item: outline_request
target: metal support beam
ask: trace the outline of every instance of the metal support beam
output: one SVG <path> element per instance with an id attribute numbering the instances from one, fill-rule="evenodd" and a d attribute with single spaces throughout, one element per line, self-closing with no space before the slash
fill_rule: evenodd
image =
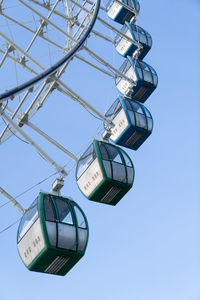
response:
<path id="1" fill-rule="evenodd" d="M 17 64 L 21 67 L 25 69 L 27 69 L 25 70 L 31 73 L 35 76 L 38 75 L 38 72 L 37 72 L 26 65 L 24 65 L 21 61 L 16 58 L 12 57 L 14 56 L 8 55 L 6 56 L 12 61 Z M 0 49 L 0 53 L 5 54 L 5 51 L 4 51 Z"/>
<path id="2" fill-rule="evenodd" d="M 140 43 L 135 41 L 131 38 L 129 37 L 121 31 L 116 28 L 108 23 L 101 18 L 99 16 L 97 19 L 104 25 L 110 29 L 115 32 L 128 41 L 132 43 L 140 49 L 140 48 L 142 49 L 143 48 L 141 44 Z"/>
<path id="3" fill-rule="evenodd" d="M 95 53 L 85 46 L 83 46 L 83 50 L 84 49 L 92 56 L 105 66 L 113 71 L 119 76 L 123 78 L 129 82 L 133 84 L 135 83 L 129 78 L 121 72 L 119 71 L 110 64 L 103 59 Z M 27 7 L 40 17 L 40 18 L 48 24 L 49 24 L 59 31 L 61 33 L 65 35 L 68 39 L 72 41 L 76 44 L 77 42 L 77 40 L 75 39 L 67 33 L 65 32 L 54 23 L 50 21 L 50 20 L 46 18 L 37 11 L 30 6 L 22 0 L 17 0 L 21 3 Z M 134 41 L 123 34 L 123 37 L 131 40 L 132 42 L 137 44 L 138 47 L 138 43 L 134 42 Z M 80 7 L 84 10 L 85 10 L 85 8 L 80 5 Z M 91 13 L 91 12 L 86 9 L 86 10 L 90 15 Z M 119 33 L 120 34 L 121 34 L 120 30 Z M 98 16 L 97 19 L 99 20 Z M 78 6 L 77 4 L 77 3 L 75 4 Z M 100 19 L 101 21 L 103 20 L 101 19 Z M 105 23 L 104 20 L 103 22 Z M 115 29 L 114 26 L 113 28 Z M 110 25 L 109 26 L 110 28 Z"/>
<path id="4" fill-rule="evenodd" d="M 23 122 L 29 127 L 36 132 L 45 139 L 49 142 L 55 146 L 60 150 L 63 152 L 69 157 L 76 162 L 78 161 L 78 158 L 73 154 L 57 142 L 41 130 L 32 123 L 28 121 Z"/>
<path id="5" fill-rule="evenodd" d="M 116 75 L 120 76 L 121 77 L 125 80 L 126 80 L 130 83 L 134 85 L 136 85 L 136 83 L 131 79 L 121 72 L 115 68 L 110 64 L 103 59 L 95 53 L 85 46 L 83 48 L 93 57 L 98 61 L 109 69 L 113 71 L 115 74 Z"/>
<path id="6" fill-rule="evenodd" d="M 37 76 L 5 92 L 1 94 L 0 95 L 0 102 L 5 101 L 11 96 L 13 96 L 21 92 L 27 88 L 29 88 L 40 81 L 53 74 L 64 64 L 72 58 L 76 51 L 80 49 L 81 48 L 88 37 L 94 25 L 99 11 L 100 1 L 101 0 L 96 0 L 96 5 L 92 15 L 91 21 L 86 31 L 79 41 L 77 41 L 74 47 L 62 58 L 56 63 L 45 71 L 44 71 Z M 20 2 L 27 6 L 22 0 L 17 0 Z M 47 23 L 49 23 L 48 19 L 45 18 L 45 22 L 47 20 Z M 54 26 L 55 28 L 55 23 Z M 60 32 L 60 27 L 59 30 Z"/>
<path id="7" fill-rule="evenodd" d="M 34 36 L 28 46 L 26 50 L 25 49 L 26 54 L 30 49 L 32 46 L 34 42 L 41 32 L 41 31 L 46 23 L 43 20 L 35 33 Z M 54 11 L 59 1 L 60 3 L 60 0 L 59 0 L 57 0 L 53 6 L 48 16 L 47 15 L 47 19 L 49 19 Z"/>
<path id="8" fill-rule="evenodd" d="M 15 129 L 37 152 L 48 162 L 52 165 L 61 176 L 67 176 L 67 172 L 65 171 L 63 167 L 60 166 L 48 155 L 29 137 L 14 121 L 7 116 L 1 107 L 0 108 L 0 114 L 5 121 L 9 123 L 9 125 Z"/>
<path id="9" fill-rule="evenodd" d="M 107 71 L 88 61 L 88 60 L 81 56 L 77 54 L 76 53 L 74 57 L 75 57 L 80 60 L 94 68 L 103 73 L 114 79 L 115 79 L 115 75 L 114 74 Z"/>
<path id="10" fill-rule="evenodd" d="M 51 9 L 50 5 L 46 6 L 44 2 L 42 3 L 38 1 L 34 0 L 29 0 L 30 2 L 34 2 L 33 3 L 38 5 L 50 11 Z M 65 15 L 61 13 L 60 12 L 55 10 L 54 13 L 56 15 L 68 20 L 72 20 L 74 18 L 69 18 Z"/>
<path id="11" fill-rule="evenodd" d="M 33 63 L 42 70 L 44 71 L 46 69 L 40 64 L 32 57 L 27 53 L 24 50 L 11 40 L 5 35 L 1 32 L 0 31 L 0 36 L 11 45 L 16 49 L 22 53 L 24 57 L 26 57 Z"/>
<path id="12" fill-rule="evenodd" d="M 65 35 L 67 38 L 75 43 L 77 43 L 77 40 L 76 40 L 71 36 L 68 34 L 53 22 L 49 20 L 49 19 L 45 17 L 31 6 L 27 4 L 27 3 L 22 0 L 18 0 L 18 1 L 29 9 L 34 13 L 37 15 L 44 21 L 48 24 L 55 28 L 59 32 Z"/>
<path id="13" fill-rule="evenodd" d="M 9 194 L 1 187 L 0 188 L 0 194 L 9 202 L 19 211 L 20 211 L 21 214 L 23 214 L 27 211 L 20 205 L 22 204 L 19 203 Z"/>
<path id="14" fill-rule="evenodd" d="M 82 98 L 71 89 L 63 82 L 59 79 L 56 79 L 56 82 L 66 90 L 66 94 L 83 106 L 85 108 L 90 111 L 98 117 L 103 121 L 107 123 L 110 127 L 114 127 L 114 125 L 111 120 L 107 119 L 104 115 L 99 112 Z"/>
<path id="15" fill-rule="evenodd" d="M 123 37 L 127 40 L 133 43 L 138 46 L 140 44 L 134 41 L 134 40 L 127 36 L 119 30 L 111 25 L 105 21 L 100 17 L 97 17 L 98 22 L 99 21 L 107 27 L 119 34 L 119 35 Z M 93 15 L 92 14 L 87 8 L 83 7 L 78 3 L 77 3 L 73 0 L 70 1 L 75 4 L 83 10 L 89 14 Z M 127 7 L 127 5 L 123 3 L 120 1 L 119 1 L 122 6 Z M 136 11 L 129 9 L 130 10 L 134 12 Z M 141 48 L 141 45 L 140 46 Z"/>
<path id="16" fill-rule="evenodd" d="M 30 92 L 34 91 L 33 90 L 32 88 L 29 88 L 26 92 L 22 99 L 18 105 L 14 112 L 12 112 L 12 114 L 11 118 L 14 119 L 21 107 L 25 101 Z M 0 136 L 0 142 L 3 136 L 7 130 L 9 126 L 10 125 L 6 125 L 6 126 L 2 132 Z"/>

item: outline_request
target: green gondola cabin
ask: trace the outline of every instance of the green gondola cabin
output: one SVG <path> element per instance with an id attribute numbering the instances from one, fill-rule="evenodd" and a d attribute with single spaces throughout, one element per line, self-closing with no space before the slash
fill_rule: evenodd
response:
<path id="1" fill-rule="evenodd" d="M 46 193 L 40 192 L 40 194 L 31 206 L 23 216 L 19 225 L 17 237 L 17 243 L 18 251 L 23 262 L 27 268 L 31 271 L 60 275 L 65 275 L 83 256 L 87 246 L 89 229 L 88 228 L 88 223 L 85 215 L 79 206 L 74 201 L 67 198 Z"/>
<path id="2" fill-rule="evenodd" d="M 79 188 L 84 195 L 90 200 L 111 205 L 116 205 L 122 198 L 131 188 L 133 184 L 134 178 L 134 167 L 132 162 L 130 158 L 125 151 L 118 147 L 114 145 L 110 144 L 106 142 L 94 140 L 93 142 L 81 157 L 77 163 L 76 174 L 77 183 Z"/>

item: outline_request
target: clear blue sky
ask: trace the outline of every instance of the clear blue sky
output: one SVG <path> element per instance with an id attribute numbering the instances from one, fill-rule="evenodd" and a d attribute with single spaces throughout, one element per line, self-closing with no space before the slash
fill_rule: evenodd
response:
<path id="1" fill-rule="evenodd" d="M 123 300 L 200 300 L 200 220 L 199 216 L 200 206 L 199 176 L 200 162 L 199 158 L 200 142 L 199 101 L 200 37 L 200 0 L 178 0 L 174 1 L 140 0 L 141 10 L 136 23 L 151 33 L 153 40 L 153 47 L 144 60 L 154 67 L 159 77 L 159 86 L 145 104 L 154 117 L 154 130 L 152 135 L 137 152 L 127 151 L 135 164 L 136 176 L 134 186 L 115 208 L 90 202 L 81 194 L 76 186 L 73 169 L 66 181 L 62 194 L 72 196 L 85 211 L 90 225 L 90 238 L 85 257 L 64 277 L 59 277 L 30 272 L 25 268 L 18 255 L 16 244 L 17 225 L 0 235 L 1 253 L 0 263 L 1 269 L 0 275 L 1 281 L 0 300 L 45 299 Z M 79 105 L 55 92 L 47 102 L 43 109 L 32 121 L 76 154 L 88 144 L 102 123 L 85 112 Z M 0 164 L 1 168 L 1 185 L 14 196 L 51 174 L 53 170 L 27 145 L 13 138 L 1 146 Z M 65 75 L 65 80 L 92 104 L 102 112 L 115 100 L 117 94 L 113 81 L 81 63 L 73 62 L 70 68 L 71 72 Z M 118 68 L 123 60 L 109 48 L 98 39 L 91 38 L 88 44 L 97 49 L 110 61 L 114 60 Z M 21 216 L 11 206 L 0 209 L 1 229 Z M 26 207 L 33 201 L 40 189 L 49 191 L 53 178 L 20 198 L 19 201 Z M 62 165 L 70 160 L 46 144 L 41 143 L 48 152 Z M 1 196 L 0 205 L 5 202 Z"/>

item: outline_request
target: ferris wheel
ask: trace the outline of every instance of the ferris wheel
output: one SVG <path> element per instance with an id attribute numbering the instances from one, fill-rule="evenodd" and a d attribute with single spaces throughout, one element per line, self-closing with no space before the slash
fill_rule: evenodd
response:
<path id="1" fill-rule="evenodd" d="M 111 0 L 104 6 L 97 0 L 0 0 L 0 19 L 1 23 L 0 38 L 0 72 L 1 76 L 0 103 L 0 144 L 4 143 L 14 135 L 18 135 L 28 143 L 55 169 L 58 176 L 52 185 L 50 192 L 40 192 L 36 200 L 26 209 L 0 186 L 0 194 L 16 207 L 23 214 L 18 229 L 17 240 L 18 250 L 21 258 L 27 268 L 32 271 L 61 275 L 65 275 L 81 258 L 85 253 L 88 241 L 88 224 L 86 216 L 78 204 L 69 197 L 61 196 L 60 191 L 64 184 L 64 179 L 67 175 L 65 168 L 57 163 L 48 153 L 48 149 L 43 149 L 26 131 L 27 127 L 71 158 L 76 164 L 76 180 L 78 187 L 84 196 L 89 200 L 109 205 L 116 205 L 133 186 L 134 178 L 134 167 L 131 159 L 124 149 L 120 147 L 137 150 L 151 134 L 153 127 L 153 120 L 150 112 L 143 104 L 157 87 L 158 78 L 155 70 L 143 60 L 151 48 L 152 44 L 152 39 L 149 33 L 135 23 L 140 9 L 138 0 Z M 95 139 L 90 143 L 88 148 L 78 157 L 47 134 L 39 127 L 34 124 L 31 119 L 38 111 L 42 110 L 55 91 L 78 103 L 91 113 L 102 121 L 102 134 L 100 139 Z M 77 68 L 79 61 L 113 80 L 118 96 L 107 110 L 105 114 L 97 111 L 95 103 L 89 103 L 72 84 L 74 74 L 73 69 Z M 95 47 L 97 38 L 113 47 L 123 62 L 119 68 L 107 60 L 105 54 Z M 105 34 L 105 29 L 113 32 L 112 38 Z M 71 78 L 66 80 L 66 75 Z"/>

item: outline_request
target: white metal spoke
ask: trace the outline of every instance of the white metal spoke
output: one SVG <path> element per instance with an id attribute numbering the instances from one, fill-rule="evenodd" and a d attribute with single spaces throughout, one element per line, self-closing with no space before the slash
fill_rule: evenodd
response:
<path id="1" fill-rule="evenodd" d="M 74 100 L 81 104 L 82 106 L 88 110 L 89 110 L 96 115 L 102 120 L 112 126 L 112 122 L 108 119 L 102 114 L 99 112 L 93 107 L 88 103 L 81 97 L 77 94 L 63 82 L 59 79 L 55 80 L 66 90 L 68 96 L 69 96 Z"/>
<path id="2" fill-rule="evenodd" d="M 115 74 L 120 76 L 121 77 L 134 85 L 135 84 L 131 79 L 121 72 L 115 68 L 109 63 L 107 62 L 102 58 L 87 47 L 85 46 L 84 45 L 84 49 L 93 57 L 106 67 L 114 72 Z"/>
<path id="3" fill-rule="evenodd" d="M 20 204 L 9 194 L 1 187 L 0 188 L 0 194 L 17 209 L 20 213 L 24 214 L 27 211 L 20 205 L 22 204 Z"/>
<path id="4" fill-rule="evenodd" d="M 45 25 L 46 24 L 45 22 L 41 22 L 41 23 L 34 36 L 27 48 L 25 52 L 28 52 L 36 39 Z M 52 9 L 47 17 L 48 20 L 51 16 L 58 3 L 60 0 L 57 0 L 52 8 Z"/>
<path id="5" fill-rule="evenodd" d="M 7 15 L 2 13 L 0 13 L 0 15 L 4 16 L 6 18 L 20 27 L 34 34 L 35 36 L 37 32 L 38 31 L 35 31 L 19 22 Z M 36 35 L 40 38 L 48 42 L 48 43 L 53 45 L 59 48 L 59 49 L 63 50 L 63 46 L 62 46 L 55 42 L 51 39 L 51 40 L 46 37 L 43 35 L 38 35 L 40 36 Z"/>
<path id="6" fill-rule="evenodd" d="M 60 144 L 53 139 L 45 133 L 40 129 L 34 125 L 34 124 L 30 122 L 25 120 L 25 124 L 28 126 L 40 135 L 49 142 L 51 143 L 68 156 L 76 162 L 78 161 L 78 158 L 73 154 L 65 148 Z"/>
<path id="7" fill-rule="evenodd" d="M 37 72 L 31 68 L 29 67 L 21 61 L 17 59 L 12 56 L 7 54 L 7 57 L 12 61 L 17 64 L 24 69 L 25 69 L 29 72 L 34 75 L 38 75 L 38 72 Z M 5 52 L 0 49 L 0 53 L 3 53 L 5 55 L 6 52 Z"/>
<path id="8" fill-rule="evenodd" d="M 35 150 L 49 163 L 63 176 L 66 176 L 67 174 L 65 170 L 60 166 L 38 145 L 17 125 L 8 117 L 2 109 L 0 106 L 0 114 L 5 121 L 9 123 L 11 127 L 13 127 L 16 131 L 20 133 L 20 134 Z"/>
<path id="9" fill-rule="evenodd" d="M 31 61 L 38 67 L 42 70 L 45 70 L 45 68 L 41 65 L 32 57 L 27 53 L 20 47 L 15 43 L 12 41 L 6 36 L 1 32 L 0 31 L 0 36 L 10 44 L 22 54 L 26 57 Z"/>
<path id="10" fill-rule="evenodd" d="M 49 20 L 49 19 L 45 17 L 40 13 L 38 12 L 40 11 L 37 11 L 32 7 L 26 3 L 22 0 L 17 0 L 32 11 L 37 15 L 44 21 L 48 24 L 55 28 L 55 29 L 61 33 L 69 39 L 74 42 L 77 43 L 77 40 L 76 40 L 72 37 L 69 35 L 63 30 L 53 22 Z"/>
<path id="11" fill-rule="evenodd" d="M 43 4 L 38 1 L 34 0 L 29 0 L 30 2 L 34 2 L 33 3 L 38 5 L 50 11 L 51 9 L 51 7 L 46 5 L 45 6 L 43 2 Z M 54 14 L 58 15 L 58 16 L 67 20 L 71 20 L 74 18 L 70 18 L 60 12 L 56 10 L 54 10 Z"/>
<path id="12" fill-rule="evenodd" d="M 116 29 L 116 28 L 112 26 L 108 23 L 103 21 L 104 20 L 98 17 L 99 20 L 102 20 L 100 21 L 105 23 L 103 24 L 110 27 L 109 28 L 122 36 L 129 41 L 130 41 L 134 43 L 134 41 L 127 36 L 125 35 L 120 31 Z M 67 21 L 70 20 L 74 21 L 77 25 L 78 27 L 80 24 L 76 19 L 75 17 L 69 18 L 63 14 L 55 10 L 54 13 L 55 14 L 59 16 Z M 91 32 L 105 40 L 110 42 L 113 43 L 113 40 L 105 36 L 99 32 L 93 29 Z M 46 6 L 42 4 L 37 1 L 33 0 L 28 0 L 30 1 L 41 6 L 50 11 L 50 7 Z M 82 7 L 82 6 L 78 6 L 83 10 L 84 9 L 89 15 L 93 15 L 92 14 L 88 9 Z M 91 1 L 87 1 L 88 3 L 93 4 Z M 74 1 L 74 5 L 75 7 L 75 3 Z M 101 7 L 101 9 L 105 9 Z"/>
<path id="13" fill-rule="evenodd" d="M 16 109 L 12 114 L 11 119 L 13 120 L 22 106 L 30 92 L 32 92 L 33 89 L 32 88 L 28 89 L 25 93 L 25 94 L 18 105 Z M 7 125 L 2 132 L 0 136 L 0 140 L 1 140 L 9 126 L 10 125 Z"/>
<path id="14" fill-rule="evenodd" d="M 75 57 L 80 60 L 84 62 L 92 67 L 105 74 L 114 79 L 115 79 L 115 75 L 113 75 L 113 73 L 108 72 L 105 70 L 90 62 L 88 60 L 81 56 L 77 54 L 76 53 Z"/>

